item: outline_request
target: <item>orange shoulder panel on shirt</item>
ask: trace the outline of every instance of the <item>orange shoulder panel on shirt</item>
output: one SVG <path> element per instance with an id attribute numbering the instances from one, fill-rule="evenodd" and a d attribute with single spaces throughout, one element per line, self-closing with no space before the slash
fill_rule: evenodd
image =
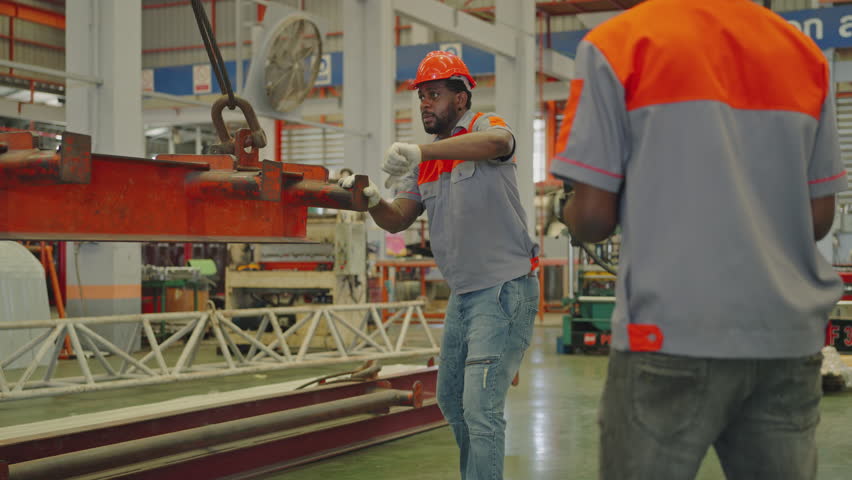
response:
<path id="1" fill-rule="evenodd" d="M 454 160 L 439 159 L 435 160 L 429 160 L 419 163 L 418 185 L 438 181 L 442 173 L 450 173 L 455 167 L 464 162 L 463 160 Z"/>
<path id="2" fill-rule="evenodd" d="M 573 79 L 570 83 L 570 96 L 565 106 L 563 113 L 563 118 L 557 138 L 554 151 L 563 153 L 567 145 L 576 115 L 577 109 L 579 105 L 584 85 L 584 79 Z"/>
<path id="3" fill-rule="evenodd" d="M 490 126 L 501 126 L 506 127 L 507 125 L 505 121 L 500 117 L 494 116 L 492 116 L 488 118 L 488 119 L 490 123 Z"/>
<path id="4" fill-rule="evenodd" d="M 727 0 L 692 2 L 657 0 L 639 5 L 592 30 L 584 39 L 598 48 L 608 61 L 624 87 L 628 111 L 659 104 L 693 101 L 719 101 L 737 109 L 793 111 L 819 118 L 828 86 L 828 63 L 816 45 L 782 18 L 761 6 L 746 0 Z"/>

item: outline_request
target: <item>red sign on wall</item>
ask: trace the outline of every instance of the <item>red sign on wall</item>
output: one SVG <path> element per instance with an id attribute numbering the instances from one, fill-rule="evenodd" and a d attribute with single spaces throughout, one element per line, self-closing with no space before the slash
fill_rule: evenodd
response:
<path id="1" fill-rule="evenodd" d="M 839 352 L 852 352 L 852 321 L 844 320 L 832 320 L 826 331 L 826 345 L 834 346 Z"/>

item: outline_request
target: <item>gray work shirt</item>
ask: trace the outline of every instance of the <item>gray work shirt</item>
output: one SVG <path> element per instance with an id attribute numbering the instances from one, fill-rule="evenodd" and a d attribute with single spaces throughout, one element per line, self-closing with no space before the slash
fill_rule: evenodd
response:
<path id="1" fill-rule="evenodd" d="M 433 160 L 422 162 L 398 183 L 396 197 L 419 201 L 428 214 L 431 247 L 436 263 L 454 294 L 461 294 L 492 287 L 530 272 L 533 258 L 537 258 L 537 244 L 531 240 L 526 227 L 526 216 L 521 204 L 517 184 L 515 158 L 511 155 L 505 158 L 485 161 Z M 458 121 L 453 131 L 453 136 L 495 128 L 512 131 L 502 118 L 493 113 L 477 114 L 468 111 Z"/>
<path id="2" fill-rule="evenodd" d="M 656 1 L 645 3 L 614 18 L 589 33 L 579 47 L 566 120 L 569 131 L 566 149 L 551 162 L 553 175 L 621 194 L 619 211 L 623 242 L 616 287 L 616 308 L 613 315 L 613 347 L 619 350 L 651 351 L 690 356 L 728 358 L 771 358 L 805 356 L 820 351 L 828 315 L 842 293 L 842 281 L 815 247 L 810 200 L 846 190 L 847 180 L 839 149 L 828 62 L 814 43 L 777 15 L 746 0 L 726 1 L 724 10 L 715 2 Z"/>

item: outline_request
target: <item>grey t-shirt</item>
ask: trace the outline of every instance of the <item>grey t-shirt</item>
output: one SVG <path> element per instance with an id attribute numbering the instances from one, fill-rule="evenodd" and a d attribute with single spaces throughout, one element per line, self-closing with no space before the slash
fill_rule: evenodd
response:
<path id="1" fill-rule="evenodd" d="M 566 149 L 551 162 L 553 175 L 619 194 L 623 246 L 616 287 L 616 308 L 613 315 L 613 347 L 619 350 L 652 351 L 691 356 L 730 358 L 773 358 L 812 355 L 822 347 L 827 315 L 842 293 L 842 281 L 815 247 L 810 200 L 846 190 L 847 180 L 839 149 L 827 62 L 814 43 L 767 9 L 746 1 L 729 2 L 723 10 L 711 2 L 660 0 L 640 5 L 593 30 L 580 45 L 576 59 L 577 79 L 572 84 Z M 736 22 L 747 23 L 748 29 L 738 29 Z"/>
<path id="2" fill-rule="evenodd" d="M 521 204 L 517 186 L 515 157 L 511 154 L 508 158 L 476 162 L 447 159 L 422 162 L 398 183 L 396 197 L 419 201 L 428 214 L 431 248 L 437 264 L 452 291 L 457 295 L 492 287 L 530 272 L 533 258 L 537 256 L 537 244 L 531 240 L 526 228 L 526 216 Z M 511 130 L 502 118 L 493 113 L 477 114 L 468 111 L 460 119 L 453 131 L 453 136 L 495 128 Z"/>

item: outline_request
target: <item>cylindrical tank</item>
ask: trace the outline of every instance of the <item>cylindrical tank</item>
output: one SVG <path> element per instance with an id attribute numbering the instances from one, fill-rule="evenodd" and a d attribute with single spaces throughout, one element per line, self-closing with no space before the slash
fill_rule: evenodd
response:
<path id="1" fill-rule="evenodd" d="M 16 242 L 0 241 L 0 322 L 43 320 L 50 320 L 50 311 L 44 270 L 39 260 L 22 245 Z M 20 347 L 43 332 L 45 329 L 17 329 L 13 330 L 0 330 L 0 364 Z M 3 366 L 4 370 L 25 367 L 31 363 L 38 348 L 37 346 L 9 365 Z M 49 360 L 46 356 L 41 363 L 46 364 Z"/>

